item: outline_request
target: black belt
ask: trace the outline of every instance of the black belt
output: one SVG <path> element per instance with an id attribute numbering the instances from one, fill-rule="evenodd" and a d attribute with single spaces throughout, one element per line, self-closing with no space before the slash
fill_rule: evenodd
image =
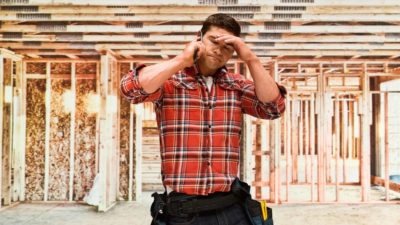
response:
<path id="1" fill-rule="evenodd" d="M 227 207 L 236 203 L 240 201 L 240 198 L 233 193 L 229 192 L 230 193 L 222 194 L 219 193 L 214 195 L 202 197 L 191 197 L 187 195 L 173 196 L 169 197 L 169 201 L 166 206 L 167 214 L 172 215 L 184 215 L 203 212 L 208 211 L 215 210 Z"/>

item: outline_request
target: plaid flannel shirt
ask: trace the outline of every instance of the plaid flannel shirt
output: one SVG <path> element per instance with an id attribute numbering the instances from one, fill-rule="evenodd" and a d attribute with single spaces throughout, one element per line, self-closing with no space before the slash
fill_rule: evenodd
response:
<path id="1" fill-rule="evenodd" d="M 227 73 L 226 68 L 220 68 L 214 76 L 214 84 L 209 92 L 203 79 L 194 67 L 184 69 L 171 77 L 155 93 L 146 93 L 139 82 L 138 77 L 138 71 L 144 66 L 140 66 L 122 78 L 121 83 L 121 93 L 132 103 L 153 102 L 155 106 L 156 116 L 160 134 L 161 171 L 164 185 L 169 187 L 178 192 L 195 195 L 206 195 L 216 192 L 229 192 L 232 181 L 238 176 L 239 166 L 240 144 L 242 125 L 242 112 L 263 119 L 275 119 L 280 117 L 285 108 L 284 98 L 287 90 L 282 86 L 278 85 L 281 95 L 274 101 L 270 103 L 263 103 L 256 98 L 254 83 L 238 74 Z"/>

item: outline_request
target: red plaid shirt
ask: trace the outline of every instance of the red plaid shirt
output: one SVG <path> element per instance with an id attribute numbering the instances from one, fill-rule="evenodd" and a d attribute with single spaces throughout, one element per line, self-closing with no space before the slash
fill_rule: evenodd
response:
<path id="1" fill-rule="evenodd" d="M 142 66 L 122 78 L 121 83 L 121 93 L 134 104 L 144 102 L 154 102 L 158 126 L 160 131 L 160 140 L 162 165 L 161 169 L 164 185 L 171 187 L 174 191 L 196 195 L 206 195 L 216 192 L 228 192 L 233 181 L 238 175 L 242 121 L 242 113 L 265 119 L 277 119 L 285 109 L 284 96 L 286 92 L 283 86 L 278 86 L 282 94 L 273 102 L 265 103 L 258 100 L 256 96 L 253 82 L 238 74 L 227 73 L 226 68 L 220 69 L 214 76 L 214 84 L 209 92 L 204 80 L 201 76 L 196 76 L 196 69 L 192 67 L 179 72 L 166 81 L 162 87 L 153 93 L 149 94 L 144 91 L 138 80 L 138 71 Z"/>

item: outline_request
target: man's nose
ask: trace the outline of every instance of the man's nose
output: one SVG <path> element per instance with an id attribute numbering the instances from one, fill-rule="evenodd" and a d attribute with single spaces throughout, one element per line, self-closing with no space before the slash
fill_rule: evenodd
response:
<path id="1" fill-rule="evenodd" d="M 217 46 L 214 50 L 215 54 L 219 55 L 223 55 L 222 54 L 221 46 Z"/>

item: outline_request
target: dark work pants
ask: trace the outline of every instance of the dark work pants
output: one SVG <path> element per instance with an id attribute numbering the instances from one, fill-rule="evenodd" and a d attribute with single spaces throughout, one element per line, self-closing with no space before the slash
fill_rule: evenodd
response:
<path id="1" fill-rule="evenodd" d="M 184 216 L 169 216 L 169 221 L 168 225 L 251 225 L 248 218 L 242 205 L 238 203 L 230 206 L 223 209 L 206 212 Z"/>

